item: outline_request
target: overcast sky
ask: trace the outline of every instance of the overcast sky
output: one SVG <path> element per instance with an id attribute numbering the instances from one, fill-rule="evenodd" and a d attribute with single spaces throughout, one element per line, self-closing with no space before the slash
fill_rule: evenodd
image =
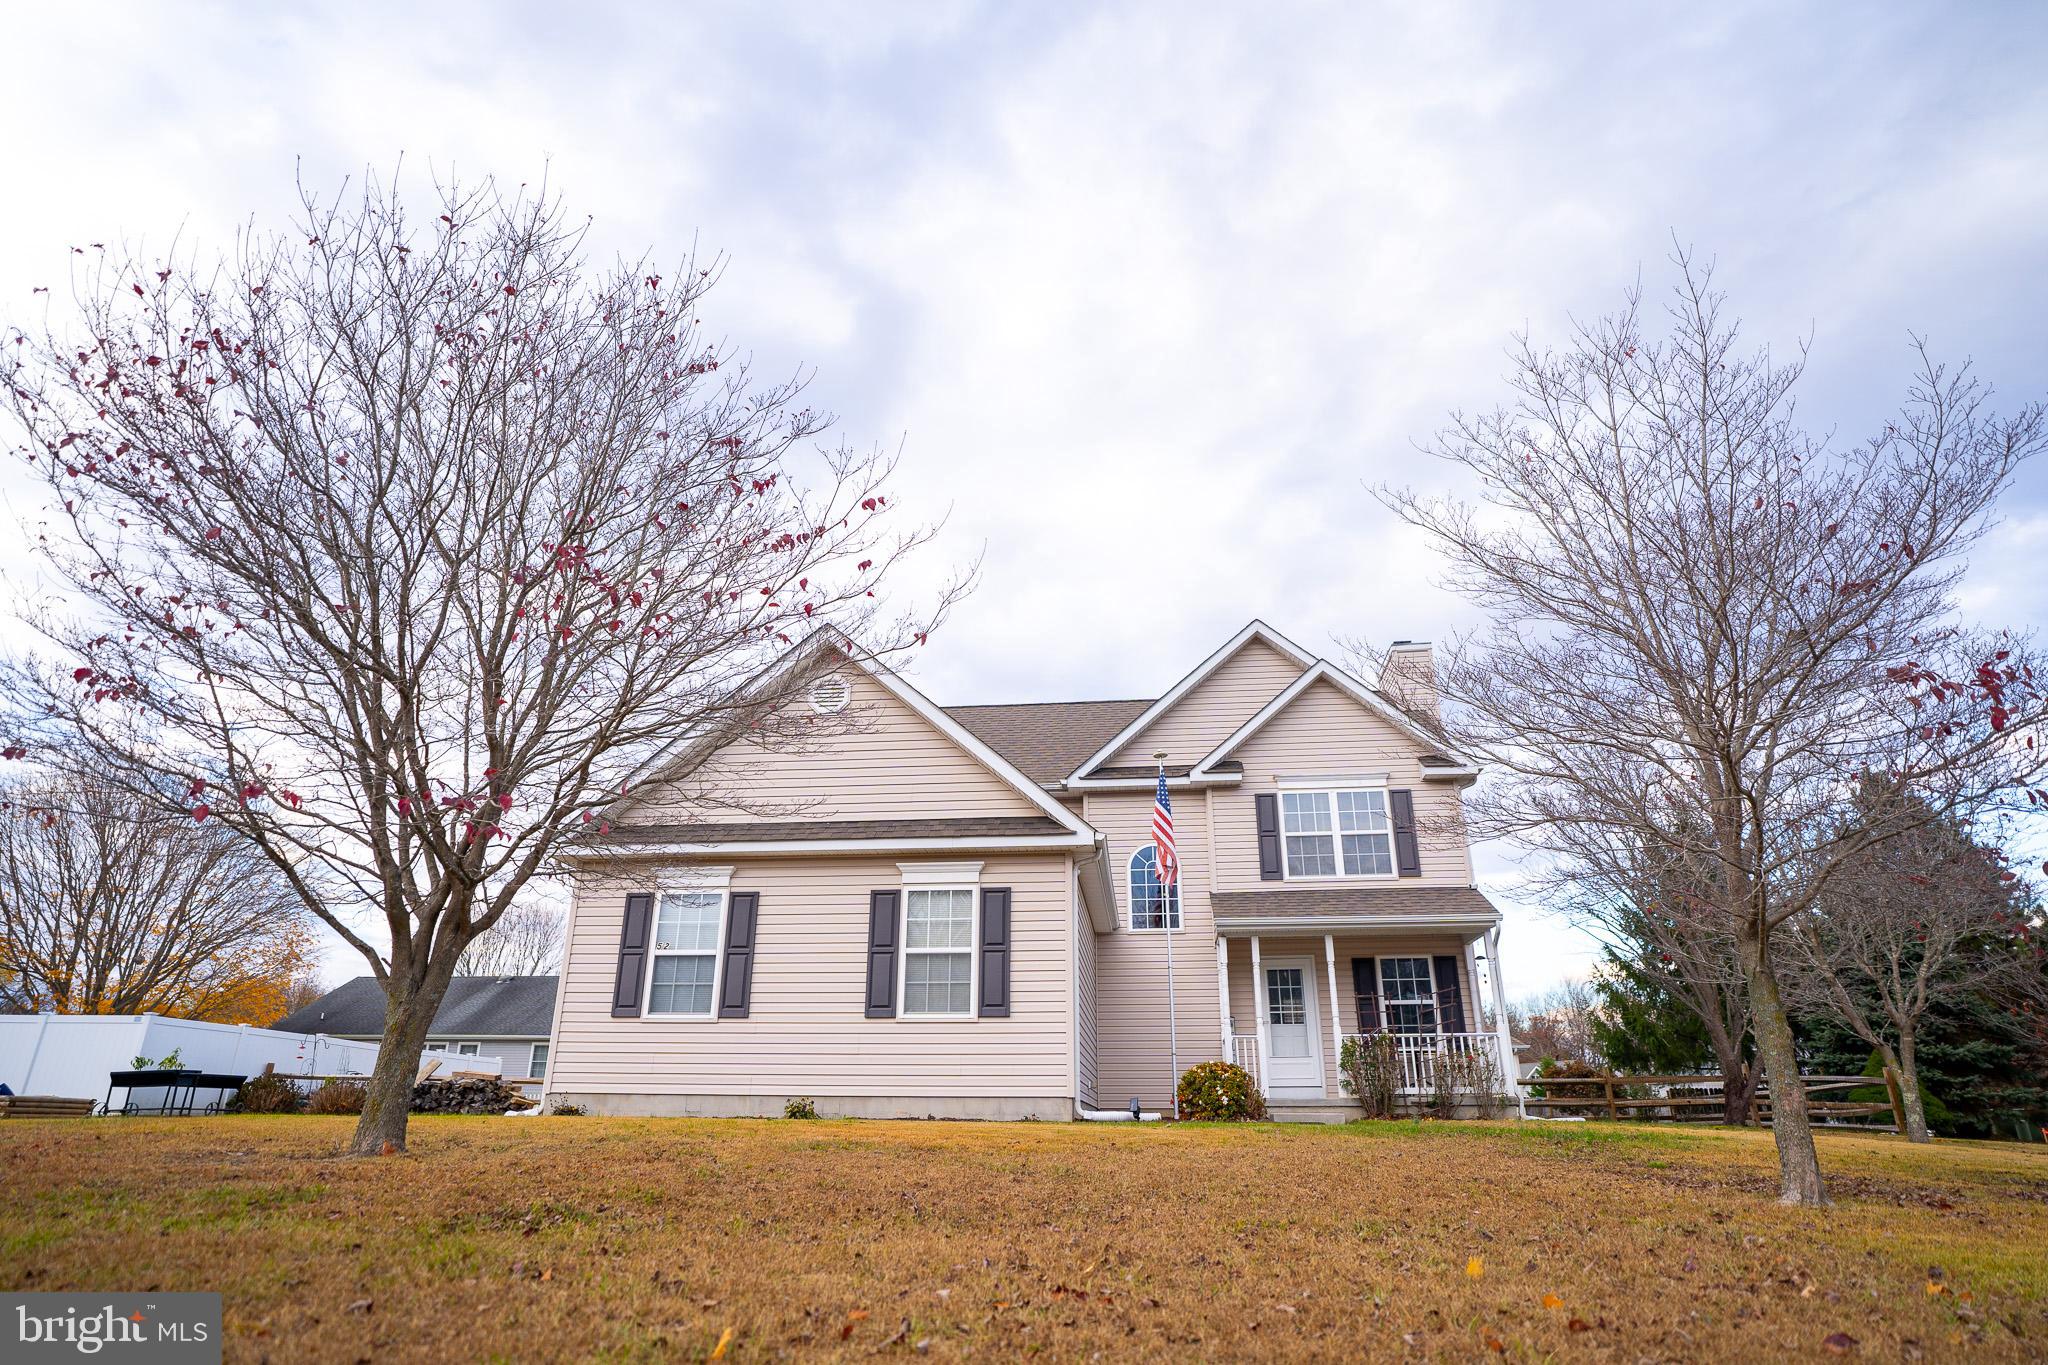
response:
<path id="1" fill-rule="evenodd" d="M 0 318 L 22 316 L 35 284 L 62 285 L 70 245 L 114 238 L 223 244 L 239 222 L 277 223 L 291 206 L 294 169 L 317 188 L 399 162 L 416 188 L 435 172 L 548 182 L 591 217 L 601 251 L 725 251 L 731 267 L 705 318 L 770 371 L 815 366 L 814 396 L 849 440 L 902 446 L 901 494 L 924 514 L 950 514 L 930 574 L 986 551 L 981 588 L 915 667 L 916 682 L 942 703 L 1155 695 L 1254 615 L 1319 651 L 1339 637 L 1434 637 L 1469 618 L 1431 584 L 1437 568 L 1367 492 L 1373 480 L 1439 485 L 1448 475 L 1416 450 L 1451 410 L 1499 401 L 1510 332 L 1557 338 L 1569 317 L 1611 309 L 1631 281 L 1664 287 L 1674 237 L 1713 259 L 1752 340 L 1814 347 L 1801 407 L 1812 425 L 1854 440 L 1896 408 L 1909 374 L 1908 333 L 1975 367 L 2011 405 L 2048 388 L 2048 6 L 1574 6 L 993 6 L 186 5 L 10 6 L 0 56 L 10 135 L 0 143 Z M 2033 628 L 2048 614 L 2048 470 L 2032 470 L 1973 568 L 1968 607 L 1984 621 Z M 1517 994 L 1587 966 L 1584 940 L 1512 899 L 1512 862 L 1487 857 L 1485 884 L 1511 906 L 1505 965 Z M 0 481 L 9 518 L 36 508 L 11 470 Z M 19 579 L 21 552 L 0 544 L 0 573 Z"/>

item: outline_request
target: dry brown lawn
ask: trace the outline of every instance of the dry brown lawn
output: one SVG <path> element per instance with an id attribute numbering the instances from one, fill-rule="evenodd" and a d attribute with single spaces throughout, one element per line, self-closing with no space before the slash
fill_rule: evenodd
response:
<path id="1" fill-rule="evenodd" d="M 2048 1359 L 2048 1150 L 1827 1135 L 1821 1142 L 1838 1204 L 1824 1213 L 1776 1207 L 1768 1135 L 1605 1125 L 1356 1124 L 1340 1128 L 465 1118 L 415 1119 L 409 1156 L 350 1160 L 337 1156 L 351 1119 L 257 1117 L 0 1123 L 0 1289 L 220 1290 L 229 1360 L 705 1359 L 874 1355 L 1123 1360 L 1148 1358 L 1777 1359 L 1794 1357 Z"/>

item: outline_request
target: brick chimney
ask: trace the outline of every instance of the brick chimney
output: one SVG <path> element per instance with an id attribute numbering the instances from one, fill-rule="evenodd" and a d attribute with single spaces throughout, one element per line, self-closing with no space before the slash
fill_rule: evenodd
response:
<path id="1" fill-rule="evenodd" d="M 1428 641 L 1396 640 L 1390 646 L 1379 678 L 1379 689 L 1390 696 L 1403 708 L 1431 720 L 1440 720 L 1439 700 L 1432 644 Z"/>

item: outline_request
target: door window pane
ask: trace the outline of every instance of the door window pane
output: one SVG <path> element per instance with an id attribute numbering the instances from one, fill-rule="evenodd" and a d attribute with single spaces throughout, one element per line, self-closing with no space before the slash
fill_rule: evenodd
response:
<path id="1" fill-rule="evenodd" d="M 1299 968 L 1274 968 L 1266 970 L 1269 1023 L 1284 1025 L 1305 1023 L 1306 1017 L 1304 971 Z"/>

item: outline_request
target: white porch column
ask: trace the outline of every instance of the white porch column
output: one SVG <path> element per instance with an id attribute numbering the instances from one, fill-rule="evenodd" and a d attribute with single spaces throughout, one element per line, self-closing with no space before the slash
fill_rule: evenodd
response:
<path id="1" fill-rule="evenodd" d="M 1341 1078 L 1341 1054 L 1342 1030 L 1337 998 L 1337 981 L 1334 946 L 1334 935 L 1325 933 L 1324 940 L 1332 1040 L 1331 1067 Z"/>
<path id="2" fill-rule="evenodd" d="M 1518 1083 L 1518 1070 L 1509 1023 L 1499 948 L 1500 928 L 1496 925 L 1487 932 L 1488 971 L 1496 1016 L 1496 1030 L 1500 1048 L 1504 1082 L 1509 1083 L 1520 1118 L 1527 1118 L 1526 1089 Z"/>
<path id="3" fill-rule="evenodd" d="M 1222 1044 L 1222 1059 L 1227 1062 L 1234 1061 L 1228 981 L 1228 955 L 1227 940 L 1220 933 L 1216 939 L 1216 958 L 1220 1024 Z"/>
<path id="4" fill-rule="evenodd" d="M 1265 1004 L 1265 988 L 1261 962 L 1261 942 L 1259 936 L 1255 934 L 1250 937 L 1250 946 L 1253 990 L 1252 994 L 1257 1045 L 1258 1079 L 1262 1091 L 1267 1087 L 1268 1057 L 1267 1024 L 1267 1010 Z"/>

